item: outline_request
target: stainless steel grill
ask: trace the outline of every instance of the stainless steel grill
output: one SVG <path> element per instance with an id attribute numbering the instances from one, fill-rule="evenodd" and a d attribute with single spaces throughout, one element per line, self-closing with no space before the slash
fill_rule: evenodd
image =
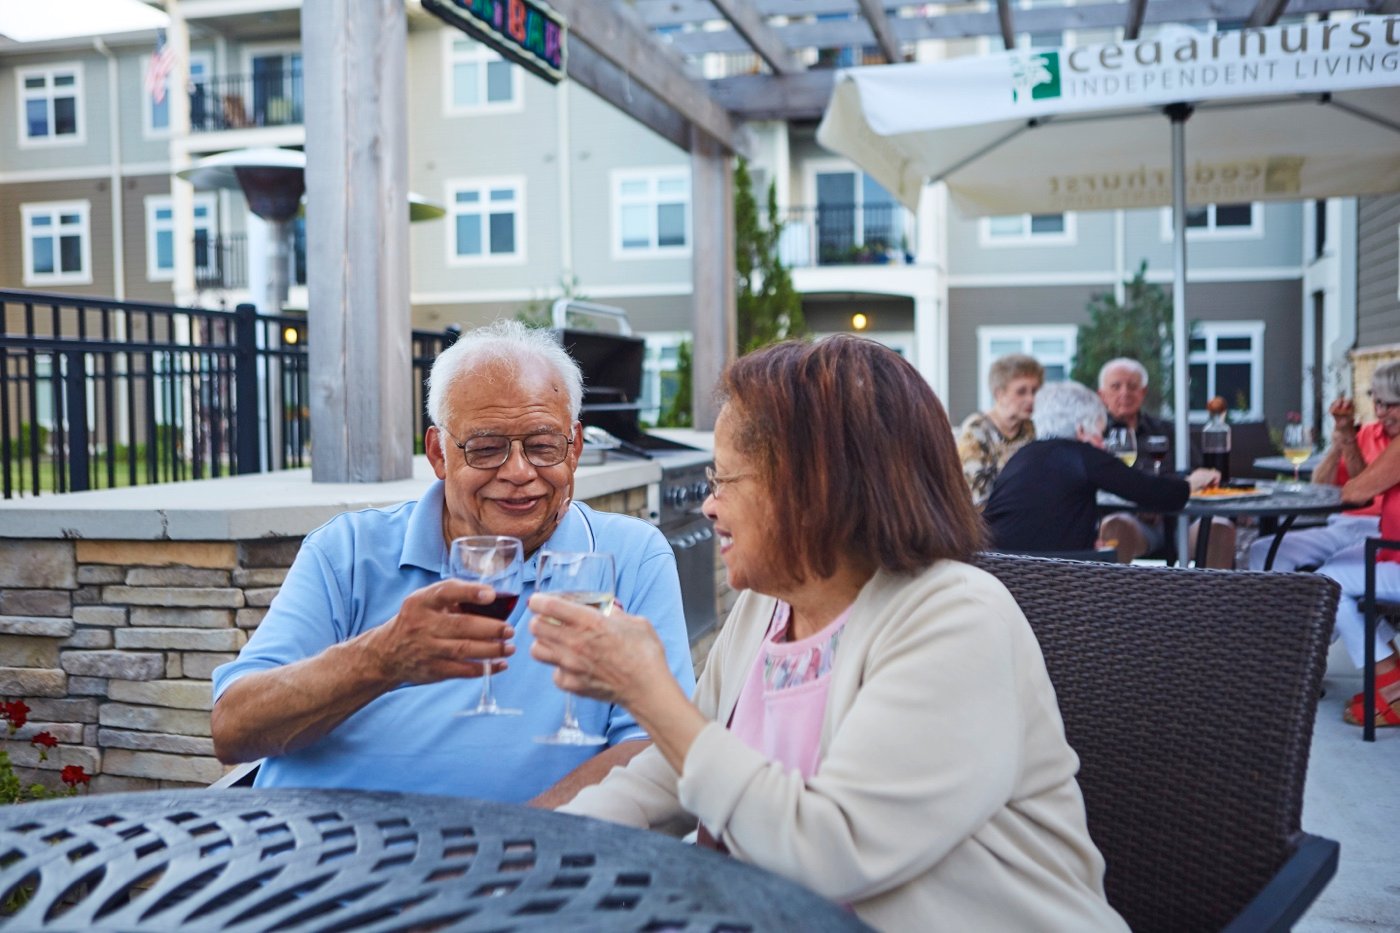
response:
<path id="1" fill-rule="evenodd" d="M 715 539 L 709 521 L 699 511 L 708 491 L 704 471 L 712 462 L 709 452 L 641 431 L 639 418 L 645 342 L 632 334 L 623 309 L 562 299 L 554 304 L 555 336 L 579 364 L 586 380 L 581 419 L 586 427 L 604 429 L 620 443 L 610 454 L 653 460 L 661 467 L 659 502 L 654 519 L 676 556 L 688 634 L 693 642 L 716 624 L 715 585 Z M 566 328 L 569 314 L 584 314 L 616 322 L 619 333 L 591 330 Z"/>

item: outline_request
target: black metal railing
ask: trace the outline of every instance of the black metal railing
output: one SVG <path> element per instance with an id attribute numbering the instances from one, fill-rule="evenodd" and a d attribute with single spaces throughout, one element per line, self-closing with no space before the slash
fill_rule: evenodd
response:
<path id="1" fill-rule="evenodd" d="M 251 304 L 225 311 L 18 291 L 0 291 L 0 483 L 5 498 L 202 478 L 307 466 L 310 462 L 309 397 L 306 317 L 301 314 L 261 315 Z M 423 384 L 436 355 L 456 338 L 456 332 L 413 332 L 413 422 L 425 430 Z"/>
<path id="2" fill-rule="evenodd" d="M 247 238 L 245 234 L 221 234 L 212 237 L 196 239 L 195 257 L 196 261 L 195 276 L 196 286 L 202 289 L 239 289 L 248 287 Z M 293 228 L 289 274 L 291 284 L 306 285 L 306 243 L 304 225 L 296 224 Z"/>
<path id="3" fill-rule="evenodd" d="M 304 122 L 303 76 L 300 69 L 260 70 L 251 75 L 225 75 L 197 79 L 190 93 L 190 124 L 192 132 L 208 132 L 256 127 L 299 125 Z"/>
<path id="4" fill-rule="evenodd" d="M 790 268 L 834 265 L 912 263 L 916 252 L 915 231 L 912 215 L 901 206 L 894 204 L 861 205 L 839 204 L 813 207 L 793 207 L 786 213 L 780 245 L 780 259 Z"/>

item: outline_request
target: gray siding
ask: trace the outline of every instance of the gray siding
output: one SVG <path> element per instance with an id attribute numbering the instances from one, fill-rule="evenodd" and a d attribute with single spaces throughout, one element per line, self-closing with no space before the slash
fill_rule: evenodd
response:
<path id="1" fill-rule="evenodd" d="M 1301 408 L 1301 383 L 1299 372 L 1301 353 L 1302 290 L 1300 278 L 1275 281 L 1240 283 L 1198 283 L 1187 286 L 1187 322 L 1204 321 L 1260 320 L 1264 323 L 1263 373 L 1264 413 L 1270 424 L 1282 424 L 1287 411 Z M 1088 286 L 1057 287 L 949 289 L 949 415 L 958 421 L 976 408 L 978 389 L 978 326 L 1071 324 L 1077 326 L 1087 323 L 1086 305 L 1094 293 L 1103 290 Z"/>
<path id="2" fill-rule="evenodd" d="M 1363 198 L 1358 201 L 1357 315 L 1357 347 L 1367 347 L 1400 344 L 1400 273 L 1400 196 Z"/>
<path id="3" fill-rule="evenodd" d="M 1103 289 L 1085 285 L 1060 287 L 949 289 L 949 312 L 948 396 L 946 400 L 950 418 L 957 424 L 976 408 L 980 390 L 979 380 L 977 327 L 982 326 L 1081 324 L 1087 321 L 1085 307 L 1092 294 Z"/>
<path id="4" fill-rule="evenodd" d="M 95 296 L 113 295 L 113 261 L 110 247 L 112 214 L 109 181 L 105 177 L 85 180 L 0 185 L 0 241 L 10 246 L 0 251 L 0 286 L 7 288 L 27 288 Z M 23 227 L 21 206 L 30 202 L 87 201 L 88 205 L 91 284 L 26 285 L 23 276 Z"/>

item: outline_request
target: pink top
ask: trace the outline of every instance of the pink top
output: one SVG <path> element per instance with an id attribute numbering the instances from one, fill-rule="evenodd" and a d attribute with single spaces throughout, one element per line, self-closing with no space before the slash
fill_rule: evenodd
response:
<path id="1" fill-rule="evenodd" d="M 730 731 L 755 750 L 808 778 L 818 769 L 821 726 L 826 706 L 835 651 L 850 611 L 849 607 L 821 631 L 797 641 L 784 641 L 792 609 L 787 603 L 779 601 L 755 664 L 740 693 L 730 723 Z"/>

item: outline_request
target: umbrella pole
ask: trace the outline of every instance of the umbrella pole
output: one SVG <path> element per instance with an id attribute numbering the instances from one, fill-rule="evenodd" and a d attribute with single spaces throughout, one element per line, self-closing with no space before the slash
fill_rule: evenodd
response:
<path id="1" fill-rule="evenodd" d="M 1186 202 L 1185 123 L 1193 111 L 1192 104 L 1178 103 L 1164 108 L 1171 122 L 1173 209 L 1173 337 L 1172 341 L 1173 385 L 1173 411 L 1175 426 L 1176 469 L 1184 473 L 1190 469 L 1187 363 L 1189 347 L 1186 329 Z M 1187 563 L 1188 522 L 1177 522 L 1177 550 L 1183 566 Z"/>

